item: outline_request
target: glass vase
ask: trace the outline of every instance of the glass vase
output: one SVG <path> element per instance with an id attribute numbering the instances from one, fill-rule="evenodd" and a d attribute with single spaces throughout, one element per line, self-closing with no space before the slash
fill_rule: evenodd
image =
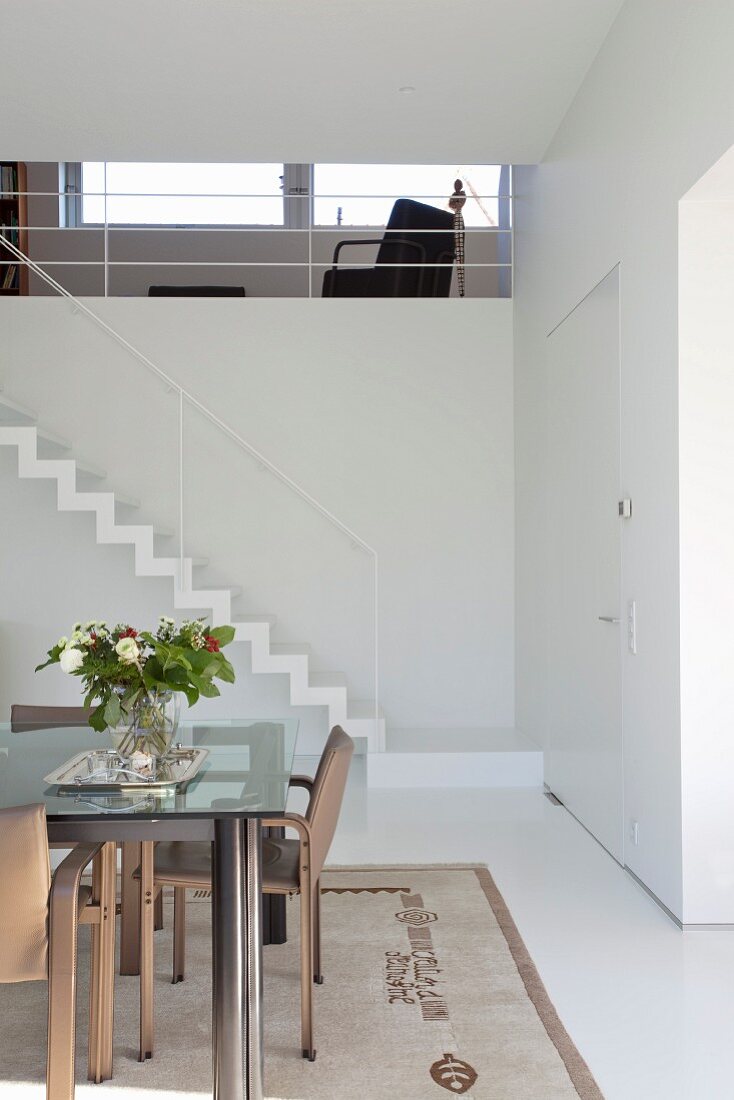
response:
<path id="1" fill-rule="evenodd" d="M 129 761 L 135 752 L 144 753 L 159 759 L 164 758 L 169 751 L 178 727 L 180 702 L 178 693 L 171 691 L 151 691 L 135 703 L 128 714 L 124 712 L 121 722 L 109 730 L 114 748 L 125 761 Z"/>

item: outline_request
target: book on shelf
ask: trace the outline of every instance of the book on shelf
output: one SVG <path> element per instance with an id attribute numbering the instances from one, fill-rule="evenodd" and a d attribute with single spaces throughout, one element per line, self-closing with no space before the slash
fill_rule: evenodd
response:
<path id="1" fill-rule="evenodd" d="M 0 168 L 0 192 L 2 197 L 9 198 L 17 197 L 13 194 L 18 191 L 18 179 L 17 166 L 13 165 L 2 165 Z"/>
<path id="2" fill-rule="evenodd" d="M 2 282 L 1 290 L 14 289 L 17 285 L 18 266 L 15 264 L 8 264 Z"/>
<path id="3" fill-rule="evenodd" d="M 8 217 L 6 215 L 0 223 L 0 237 L 8 240 L 18 248 L 19 242 L 19 227 L 18 216 L 13 210 Z"/>

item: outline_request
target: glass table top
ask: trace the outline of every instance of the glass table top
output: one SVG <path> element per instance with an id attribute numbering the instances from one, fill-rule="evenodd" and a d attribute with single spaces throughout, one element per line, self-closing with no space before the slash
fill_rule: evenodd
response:
<path id="1" fill-rule="evenodd" d="M 175 740 L 186 747 L 204 748 L 209 753 L 194 778 L 184 788 L 102 792 L 50 786 L 43 779 L 78 753 L 112 748 L 108 733 L 98 734 L 88 726 L 12 729 L 8 723 L 0 723 L 0 808 L 43 802 L 49 817 L 100 815 L 131 815 L 157 818 L 168 815 L 183 817 L 276 816 L 284 813 L 296 746 L 298 719 L 268 720 L 231 719 L 181 722 Z"/>

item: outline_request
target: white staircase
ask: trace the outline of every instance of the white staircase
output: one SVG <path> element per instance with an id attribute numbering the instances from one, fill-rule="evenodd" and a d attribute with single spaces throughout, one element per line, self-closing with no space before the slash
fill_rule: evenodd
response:
<path id="1" fill-rule="evenodd" d="M 349 701 L 344 673 L 311 672 L 308 645 L 289 645 L 270 641 L 277 617 L 268 614 L 236 616 L 231 608 L 242 589 L 229 587 L 215 588 L 193 587 L 193 569 L 207 565 L 207 558 L 155 556 L 155 537 L 171 537 L 174 533 L 150 524 L 129 524 L 116 522 L 116 505 L 134 509 L 140 506 L 138 500 L 122 493 L 101 490 L 99 486 L 107 476 L 104 470 L 83 459 L 69 457 L 73 444 L 38 425 L 35 413 L 0 394 L 0 444 L 17 448 L 19 478 L 54 479 L 57 484 L 58 511 L 95 512 L 97 544 L 130 544 L 134 551 L 136 577 L 172 577 L 175 609 L 207 615 L 213 624 L 233 624 L 236 642 L 250 642 L 252 673 L 289 675 L 290 701 L 293 706 L 326 706 L 329 726 L 340 724 L 370 753 L 382 753 L 385 742 L 384 719 L 371 701 Z"/>

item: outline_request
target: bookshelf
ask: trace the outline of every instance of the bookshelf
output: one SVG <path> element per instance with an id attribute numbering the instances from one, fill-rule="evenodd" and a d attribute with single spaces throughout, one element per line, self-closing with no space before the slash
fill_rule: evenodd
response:
<path id="1" fill-rule="evenodd" d="M 0 161 L 0 238 L 5 237 L 27 254 L 28 250 L 27 213 L 27 175 L 25 162 Z M 28 267 L 18 262 L 3 249 L 0 240 L 0 296 L 28 295 Z"/>

